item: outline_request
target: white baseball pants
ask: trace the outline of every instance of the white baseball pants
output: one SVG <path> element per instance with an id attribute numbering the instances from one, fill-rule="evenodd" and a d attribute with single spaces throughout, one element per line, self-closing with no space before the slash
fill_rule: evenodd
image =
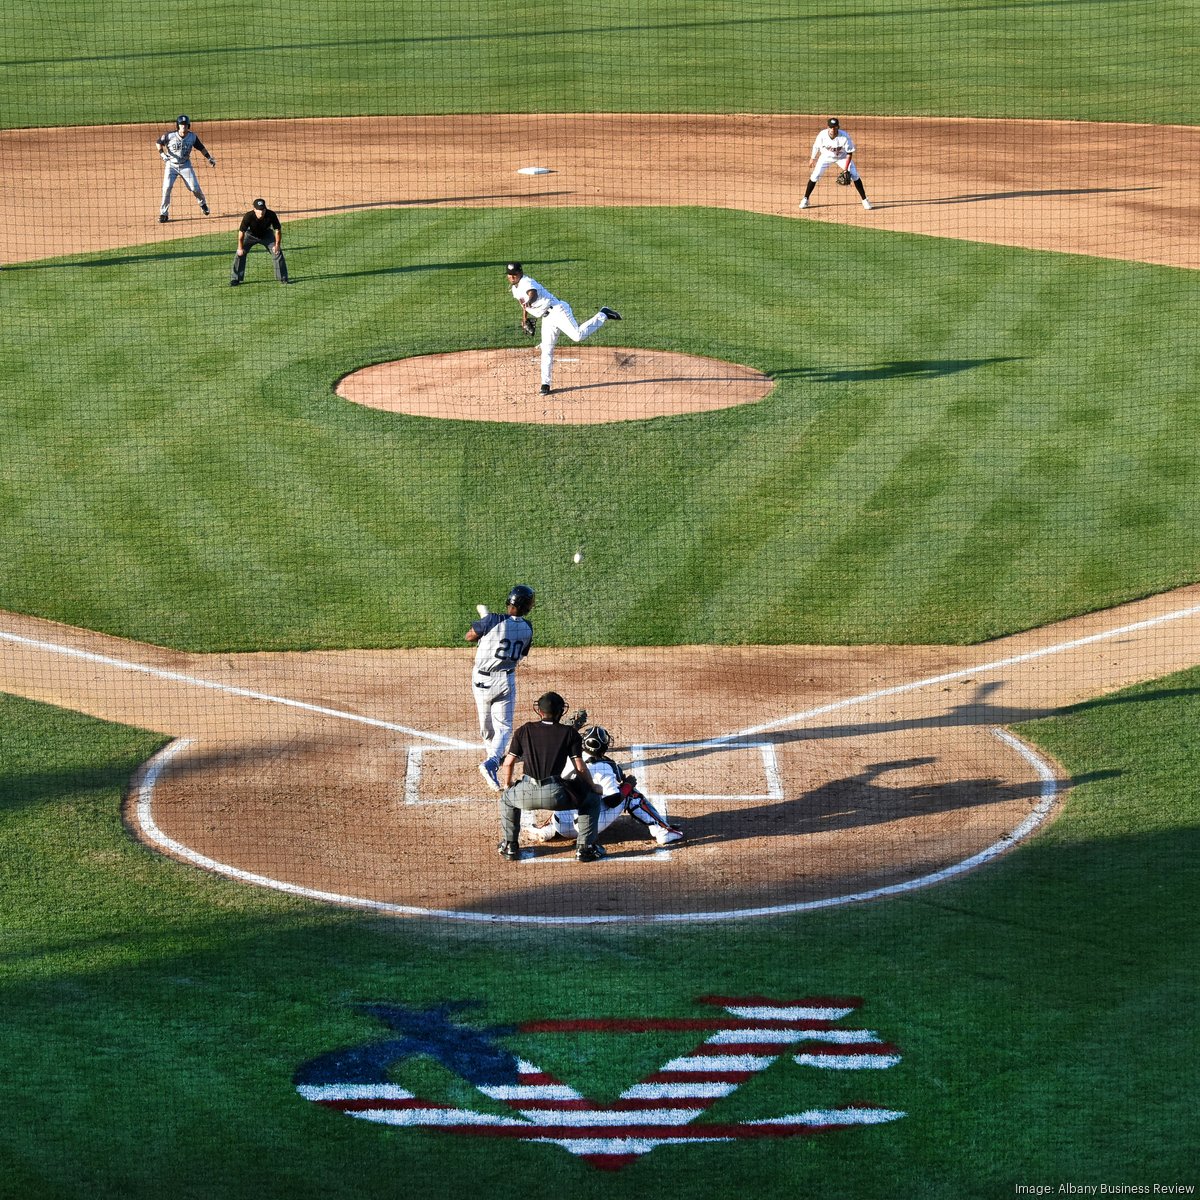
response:
<path id="1" fill-rule="evenodd" d="M 496 672 L 490 675 L 472 673 L 472 687 L 481 733 L 488 759 L 494 759 L 497 766 L 507 750 L 512 733 L 517 691 L 514 672 Z"/>
<path id="2" fill-rule="evenodd" d="M 547 386 L 551 384 L 554 348 L 560 333 L 564 333 L 572 340 L 577 343 L 587 338 L 605 324 L 608 318 L 602 313 L 598 313 L 581 325 L 576 322 L 570 306 L 561 302 L 549 310 L 541 319 L 541 383 Z"/>

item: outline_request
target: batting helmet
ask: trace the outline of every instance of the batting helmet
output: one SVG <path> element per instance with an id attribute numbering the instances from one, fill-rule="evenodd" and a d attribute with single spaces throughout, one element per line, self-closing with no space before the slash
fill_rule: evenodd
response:
<path id="1" fill-rule="evenodd" d="M 604 726 L 594 725 L 585 729 L 582 734 L 582 743 L 585 753 L 597 758 L 607 753 L 612 743 L 611 735 Z"/>
<path id="2" fill-rule="evenodd" d="M 535 593 L 533 588 L 523 584 L 519 584 L 512 587 L 506 601 L 507 605 L 513 607 L 518 615 L 525 615 L 534 607 L 535 599 Z"/>
<path id="3" fill-rule="evenodd" d="M 177 117 L 176 124 L 178 126 L 190 126 L 190 119 L 186 114 L 182 114 Z"/>

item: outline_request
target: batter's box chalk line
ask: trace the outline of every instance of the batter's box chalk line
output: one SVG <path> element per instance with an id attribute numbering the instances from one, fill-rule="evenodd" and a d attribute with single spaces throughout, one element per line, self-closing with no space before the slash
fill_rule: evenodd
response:
<path id="1" fill-rule="evenodd" d="M 641 791 L 668 815 L 664 808 L 669 801 L 692 800 L 759 802 L 766 800 L 782 800 L 785 796 L 774 743 L 749 741 L 735 743 L 723 741 L 719 742 L 641 743 L 631 746 L 632 759 L 631 770 L 637 777 Z M 656 790 L 647 783 L 647 773 L 652 765 L 645 756 L 647 751 L 674 750 L 712 754 L 758 749 L 762 762 L 765 790 L 758 792 L 668 792 Z M 407 806 L 431 806 L 477 803 L 480 797 L 476 794 L 429 797 L 422 794 L 422 781 L 427 753 L 463 752 L 456 746 L 409 746 L 403 789 L 403 803 Z M 672 759 L 655 756 L 660 764 Z M 674 757 L 680 760 L 687 756 L 681 754 Z M 477 758 L 478 752 L 473 749 L 470 753 Z"/>

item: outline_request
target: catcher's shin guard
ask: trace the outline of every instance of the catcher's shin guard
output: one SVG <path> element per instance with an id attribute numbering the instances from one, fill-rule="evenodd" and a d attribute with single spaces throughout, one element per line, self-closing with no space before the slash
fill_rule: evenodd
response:
<path id="1" fill-rule="evenodd" d="M 665 830 L 675 830 L 641 792 L 631 788 L 625 795 L 625 809 L 628 814 L 641 823 L 649 828 L 657 828 Z"/>

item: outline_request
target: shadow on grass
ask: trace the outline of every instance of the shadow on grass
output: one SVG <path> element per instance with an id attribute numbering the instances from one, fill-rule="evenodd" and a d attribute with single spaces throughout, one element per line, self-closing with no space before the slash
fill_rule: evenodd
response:
<path id="1" fill-rule="evenodd" d="M 836 369 L 813 367 L 791 368 L 767 373 L 774 379 L 793 378 L 816 383 L 844 383 L 877 382 L 894 379 L 937 379 L 984 367 L 1023 360 L 1022 356 L 997 356 L 979 359 L 915 360 L 896 360 L 864 366 Z"/>

